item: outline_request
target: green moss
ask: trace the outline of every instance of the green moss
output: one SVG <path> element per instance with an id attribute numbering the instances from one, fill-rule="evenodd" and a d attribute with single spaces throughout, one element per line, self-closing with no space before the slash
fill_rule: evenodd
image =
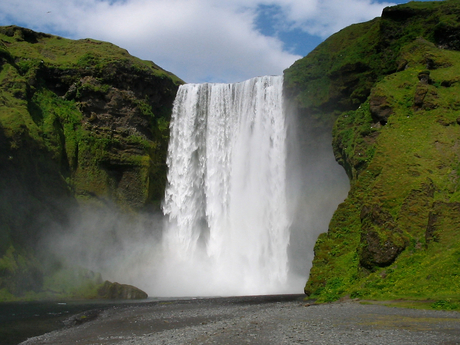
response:
<path id="1" fill-rule="evenodd" d="M 460 48 L 450 30 L 456 27 L 454 17 L 460 13 L 459 2 L 413 2 L 385 10 L 382 18 L 347 28 L 328 39 L 311 54 L 298 62 L 285 72 L 288 95 L 295 97 L 299 107 L 328 122 L 332 113 L 336 118 L 333 130 L 333 143 L 336 159 L 346 170 L 351 182 L 351 189 L 347 199 L 339 206 L 332 219 L 327 233 L 320 235 L 315 246 L 315 257 L 304 292 L 320 301 L 332 301 L 347 295 L 354 298 L 432 300 L 432 308 L 457 308 L 460 294 L 458 279 L 460 250 L 457 230 L 460 225 L 459 182 L 460 143 L 458 138 L 460 111 L 459 102 Z M 350 83 L 359 92 L 353 95 L 346 83 Z M 400 249 L 389 255 L 395 247 Z M 444 40 L 451 34 L 451 41 Z"/>
<path id="2" fill-rule="evenodd" d="M 8 52 L 15 57 L 25 58 L 33 64 L 40 63 L 47 65 L 58 65 L 63 69 L 73 67 L 76 65 L 83 68 L 90 68 L 98 70 L 102 70 L 111 64 L 131 64 L 139 71 L 147 70 L 159 77 L 170 78 L 177 84 L 182 84 L 181 80 L 172 74 L 162 69 L 150 61 L 144 61 L 130 55 L 127 51 L 107 42 L 99 41 L 91 39 L 71 40 L 56 36 L 31 32 L 33 31 L 11 26 L 0 28 L 0 33 L 2 41 L 10 44 L 8 47 Z M 28 40 L 21 39 L 20 36 L 24 36 L 25 32 L 32 38 Z M 32 40 L 39 44 L 30 44 Z M 22 65 L 27 64 L 23 60 Z"/>
<path id="3" fill-rule="evenodd" d="M 33 94 L 34 95 L 29 104 L 30 113 L 37 123 L 40 129 L 48 150 L 54 153 L 55 158 L 59 160 L 66 159 L 69 165 L 73 167 L 77 164 L 77 154 L 78 144 L 82 135 L 81 122 L 83 118 L 74 101 L 68 101 L 59 97 L 48 89 L 42 88 Z"/>

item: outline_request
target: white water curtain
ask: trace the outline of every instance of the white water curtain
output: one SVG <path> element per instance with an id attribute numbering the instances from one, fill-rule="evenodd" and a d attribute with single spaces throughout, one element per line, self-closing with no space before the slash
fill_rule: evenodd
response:
<path id="1" fill-rule="evenodd" d="M 179 285 L 192 294 L 208 295 L 278 293 L 286 288 L 288 269 L 289 222 L 286 201 L 286 129 L 282 91 L 283 78 L 279 76 L 265 76 L 234 84 L 189 84 L 181 86 L 175 100 L 171 124 L 171 136 L 167 163 L 169 168 L 168 182 L 163 209 L 169 220 L 163 235 L 164 269 L 157 284 L 162 289 L 172 293 L 171 285 Z"/>

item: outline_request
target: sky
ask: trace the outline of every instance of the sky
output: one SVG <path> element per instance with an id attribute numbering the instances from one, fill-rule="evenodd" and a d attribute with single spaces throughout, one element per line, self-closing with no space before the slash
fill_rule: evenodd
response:
<path id="1" fill-rule="evenodd" d="M 409 1 L 352 0 L 120 0 L 0 0 L 0 25 L 16 25 L 72 39 L 90 38 L 110 42 L 128 50 L 131 54 L 145 60 L 150 60 L 189 83 L 216 82 L 237 82 L 261 75 L 280 75 L 297 60 L 306 55 L 327 37 L 349 25 L 370 20 L 381 15 L 384 7 Z"/>

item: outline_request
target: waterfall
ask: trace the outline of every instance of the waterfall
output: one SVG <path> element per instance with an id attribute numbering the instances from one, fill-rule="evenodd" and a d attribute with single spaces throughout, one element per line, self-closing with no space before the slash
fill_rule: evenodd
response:
<path id="1" fill-rule="evenodd" d="M 225 295 L 272 293 L 283 292 L 287 285 L 288 269 L 289 221 L 286 198 L 286 124 L 283 108 L 282 84 L 284 79 L 280 76 L 265 76 L 234 84 L 188 84 L 180 87 L 174 105 L 171 123 L 171 134 L 167 163 L 169 170 L 163 210 L 169 220 L 163 235 L 164 260 L 167 265 L 158 283 L 165 290 L 164 294 L 173 294 L 172 284 L 185 290 L 176 294 Z"/>
<path id="2" fill-rule="evenodd" d="M 290 293 L 302 293 L 314 255 L 314 246 L 318 235 L 327 231 L 330 220 L 339 203 L 348 195 L 349 183 L 345 171 L 336 163 L 332 147 L 331 130 L 315 118 L 295 111 L 295 104 L 283 103 L 283 77 L 261 77 L 235 84 L 188 84 L 180 87 L 175 100 L 171 122 L 167 164 L 169 169 L 162 214 L 150 214 L 138 215 L 137 220 L 90 212 L 83 217 L 79 216 L 74 232 L 61 238 L 60 250 L 68 255 L 69 246 L 87 249 L 89 243 L 93 254 L 73 256 L 69 260 L 102 273 L 106 280 L 125 282 L 139 287 L 153 297 L 221 296 Z M 117 246 L 107 246 L 107 236 L 115 242 Z M 88 243 L 88 233 L 97 240 Z"/>

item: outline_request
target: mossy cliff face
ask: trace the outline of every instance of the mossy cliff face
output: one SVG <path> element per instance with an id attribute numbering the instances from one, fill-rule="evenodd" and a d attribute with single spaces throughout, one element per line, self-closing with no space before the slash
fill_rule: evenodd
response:
<path id="1" fill-rule="evenodd" d="M 0 250 L 0 291 L 20 295 L 28 291 L 39 291 L 43 285 L 43 271 L 35 251 L 43 234 L 51 229 L 65 226 L 69 209 L 88 202 L 101 207 L 109 202 L 126 211 L 136 211 L 157 208 L 163 195 L 166 178 L 166 158 L 169 120 L 174 98 L 181 80 L 152 63 L 132 57 L 127 51 L 108 43 L 87 39 L 74 41 L 17 27 L 0 27 Z"/>
<path id="2" fill-rule="evenodd" d="M 306 117 L 308 113 L 326 125 L 333 121 L 333 147 L 337 161 L 344 167 L 350 179 L 351 187 L 348 197 L 338 208 L 331 221 L 328 231 L 319 236 L 315 246 L 315 257 L 305 291 L 311 297 L 329 301 L 345 296 L 368 298 L 425 298 L 443 300 L 460 299 L 460 236 L 458 232 L 460 225 L 460 29 L 460 3 L 453 1 L 413 3 L 384 9 L 382 17 L 369 22 L 348 27 L 327 40 L 306 57 L 285 71 L 287 93 Z"/>

